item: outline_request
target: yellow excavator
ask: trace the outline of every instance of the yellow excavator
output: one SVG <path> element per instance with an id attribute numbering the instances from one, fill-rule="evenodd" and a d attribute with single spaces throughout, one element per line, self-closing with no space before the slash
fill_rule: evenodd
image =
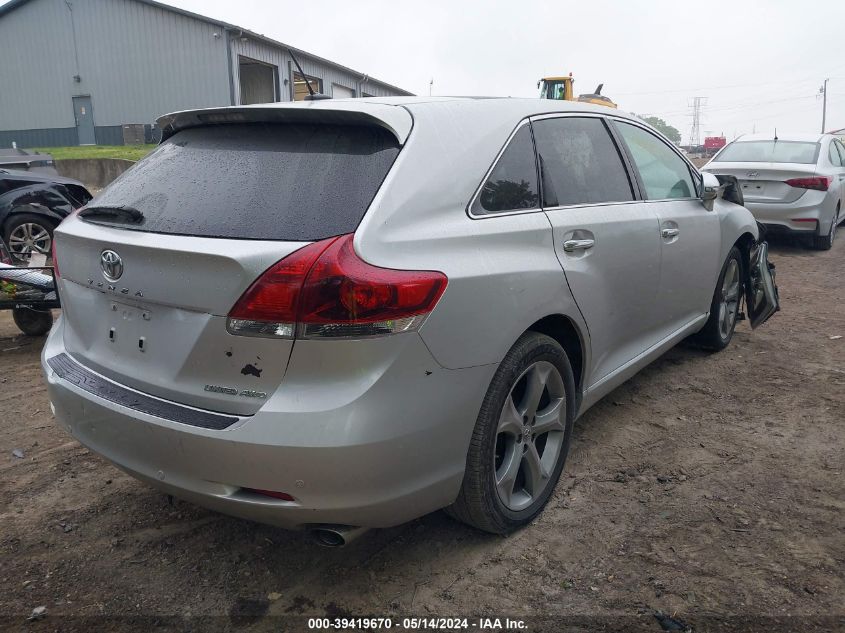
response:
<path id="1" fill-rule="evenodd" d="M 594 93 L 584 94 L 575 97 L 573 88 L 574 80 L 571 73 L 567 76 L 546 77 L 539 80 L 537 85 L 540 90 L 540 98 L 548 99 L 574 101 L 606 106 L 613 108 L 618 108 L 617 104 L 607 97 L 601 94 L 603 84 L 599 84 Z"/>

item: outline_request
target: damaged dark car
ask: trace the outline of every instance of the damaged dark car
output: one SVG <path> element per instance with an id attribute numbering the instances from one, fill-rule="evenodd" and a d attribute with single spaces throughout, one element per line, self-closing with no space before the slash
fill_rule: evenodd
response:
<path id="1" fill-rule="evenodd" d="M 7 244 L 12 257 L 18 261 L 28 260 L 33 254 L 48 255 L 51 251 L 53 231 L 63 218 L 89 202 L 93 196 L 81 182 L 72 179 L 29 172 L 0 169 L 0 234 Z"/>

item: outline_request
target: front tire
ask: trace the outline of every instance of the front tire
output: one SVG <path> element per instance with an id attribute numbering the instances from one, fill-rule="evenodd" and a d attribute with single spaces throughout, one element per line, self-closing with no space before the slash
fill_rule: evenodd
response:
<path id="1" fill-rule="evenodd" d="M 744 287 L 743 262 L 740 250 L 735 245 L 729 253 L 723 266 L 712 298 L 709 317 L 704 327 L 693 339 L 703 348 L 715 351 L 720 351 L 728 346 L 734 333 Z"/>
<path id="2" fill-rule="evenodd" d="M 576 413 L 574 376 L 565 351 L 554 339 L 539 333 L 527 332 L 511 348 L 500 365 L 485 396 L 471 440 L 462 488 L 455 503 L 445 510 L 452 516 L 481 530 L 497 534 L 505 534 L 525 525 L 540 513 L 550 498 L 565 463 Z"/>

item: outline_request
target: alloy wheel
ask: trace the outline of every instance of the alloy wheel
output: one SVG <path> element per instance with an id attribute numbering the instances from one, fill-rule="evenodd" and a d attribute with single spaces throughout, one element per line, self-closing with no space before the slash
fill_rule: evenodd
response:
<path id="1" fill-rule="evenodd" d="M 50 253 L 52 241 L 50 234 L 47 228 L 37 223 L 28 222 L 19 225 L 13 229 L 9 236 L 9 249 L 13 255 L 20 257 L 30 255 L 34 252 L 46 255 Z"/>
<path id="2" fill-rule="evenodd" d="M 514 511 L 524 510 L 535 500 L 540 497 L 548 485 L 563 445 L 566 413 L 564 384 L 560 373 L 554 365 L 547 361 L 538 361 L 527 368 L 514 383 L 505 401 L 498 423 L 493 467 L 496 487 L 499 498 L 508 509 Z"/>
<path id="3" fill-rule="evenodd" d="M 719 333 L 723 340 L 728 338 L 734 326 L 736 319 L 738 310 L 740 295 L 739 262 L 734 258 L 729 262 L 723 279 L 721 293 L 721 299 L 719 311 Z"/>

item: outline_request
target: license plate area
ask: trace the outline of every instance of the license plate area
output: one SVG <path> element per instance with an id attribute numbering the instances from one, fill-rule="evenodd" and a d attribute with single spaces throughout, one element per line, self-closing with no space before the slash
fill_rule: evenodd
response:
<path id="1" fill-rule="evenodd" d="M 115 301 L 110 301 L 106 321 L 105 335 L 110 345 L 114 346 L 114 352 L 119 353 L 125 353 L 136 352 L 145 353 L 149 351 L 149 338 L 150 326 L 153 319 L 153 312 L 147 308 L 120 303 Z"/>
<path id="2" fill-rule="evenodd" d="M 757 198 L 765 196 L 766 190 L 766 185 L 765 181 L 740 181 L 742 192 L 744 197 Z"/>

